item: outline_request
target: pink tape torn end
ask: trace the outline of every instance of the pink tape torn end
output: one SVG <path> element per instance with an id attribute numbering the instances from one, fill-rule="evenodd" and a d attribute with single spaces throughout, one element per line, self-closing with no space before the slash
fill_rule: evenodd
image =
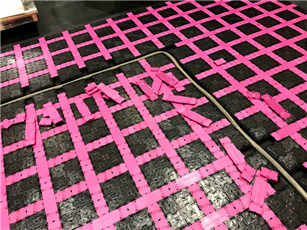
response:
<path id="1" fill-rule="evenodd" d="M 188 110 L 183 106 L 181 106 L 177 111 L 184 116 L 198 123 L 207 127 L 211 125 L 210 124 L 213 122 L 211 120 L 207 118 L 202 116 L 194 111 Z"/>
<path id="2" fill-rule="evenodd" d="M 13 123 L 11 120 L 5 119 L 1 122 L 1 127 L 5 129 L 8 129 Z"/>
<path id="3" fill-rule="evenodd" d="M 287 111 L 278 103 L 268 94 L 266 94 L 262 96 L 261 97 L 267 105 L 277 113 L 281 118 L 286 119 L 290 118 L 291 116 L 292 115 L 287 112 L 289 111 Z"/>
<path id="4" fill-rule="evenodd" d="M 54 124 L 56 124 L 62 121 L 62 119 L 58 112 L 51 102 L 46 103 L 48 104 L 44 104 L 44 106 L 45 110 L 48 115 L 52 120 Z"/>
<path id="5" fill-rule="evenodd" d="M 195 98 L 186 97 L 182 96 L 172 95 L 165 93 L 164 94 L 162 100 L 168 101 L 171 102 L 187 104 L 194 105 L 197 103 L 197 99 Z"/>
<path id="6" fill-rule="evenodd" d="M 274 171 L 268 169 L 264 167 L 261 167 L 260 175 L 269 180 L 273 180 L 273 181 L 277 182 L 278 178 L 278 173 Z"/>

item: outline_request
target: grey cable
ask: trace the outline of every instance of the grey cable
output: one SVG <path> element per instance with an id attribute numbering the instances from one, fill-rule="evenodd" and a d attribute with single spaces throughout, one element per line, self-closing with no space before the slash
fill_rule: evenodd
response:
<path id="1" fill-rule="evenodd" d="M 195 82 L 181 67 L 173 56 L 166 52 L 162 51 L 158 51 L 153 53 L 152 53 L 142 57 L 126 62 L 92 74 L 79 78 L 67 83 L 53 87 L 37 92 L 28 95 L 6 103 L 1 105 L 1 107 L 12 103 L 20 100 L 24 100 L 32 97 L 35 95 L 51 90 L 55 89 L 59 89 L 66 85 L 67 85 L 80 80 L 88 79 L 95 75 L 112 70 L 114 70 L 134 62 L 159 54 L 163 54 L 170 58 L 173 63 L 189 80 L 193 84 L 221 111 L 230 122 L 250 143 L 253 147 L 263 155 L 266 159 L 270 161 L 273 165 L 289 182 L 303 197 L 307 201 L 307 194 L 303 188 L 289 175 L 287 171 L 282 168 L 266 151 L 249 137 L 241 128 L 232 117 L 219 103 L 214 97 Z"/>

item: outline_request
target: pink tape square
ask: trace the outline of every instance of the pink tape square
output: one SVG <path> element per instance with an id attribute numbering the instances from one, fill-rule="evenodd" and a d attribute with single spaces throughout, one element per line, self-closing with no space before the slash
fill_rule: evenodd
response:
<path id="1" fill-rule="evenodd" d="M 272 180 L 276 182 L 277 182 L 278 178 L 278 173 L 274 171 L 268 169 L 264 167 L 261 167 L 260 175 L 267 179 Z"/>
<path id="2" fill-rule="evenodd" d="M 224 58 L 220 58 L 220 59 L 214 61 L 214 63 L 218 66 L 220 66 L 226 63 L 226 60 Z"/>
<path id="3" fill-rule="evenodd" d="M 249 182 L 251 182 L 256 172 L 256 170 L 250 166 L 251 165 L 246 164 L 241 176 Z"/>
<path id="4" fill-rule="evenodd" d="M 55 107 L 53 106 L 51 102 L 46 103 L 48 104 L 44 104 L 45 111 L 46 111 L 48 115 L 52 120 L 54 124 L 56 124 L 62 121 L 62 119 L 59 114 Z"/>

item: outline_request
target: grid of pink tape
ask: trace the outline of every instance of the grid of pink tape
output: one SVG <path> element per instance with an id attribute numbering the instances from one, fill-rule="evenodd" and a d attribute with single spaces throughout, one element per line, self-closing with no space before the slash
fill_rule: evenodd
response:
<path id="1" fill-rule="evenodd" d="M 293 4 L 286 6 L 279 2 L 275 1 L 273 2 L 281 7 L 269 12 L 258 6 L 264 2 L 257 2 L 253 3 L 246 1 L 247 5 L 234 10 L 224 2 L 215 4 L 221 4 L 230 11 L 215 15 L 204 7 L 201 9 L 211 17 L 196 22 L 188 15 L 182 16 L 191 23 L 188 25 L 194 25 L 204 33 L 201 35 L 176 43 L 177 48 L 184 45 L 189 46 L 195 53 L 194 55 L 184 58 L 179 61 L 183 64 L 196 59 L 201 58 L 209 64 L 212 68 L 195 76 L 199 79 L 202 79 L 213 74 L 218 73 L 230 83 L 229 87 L 219 90 L 213 94 L 218 98 L 226 95 L 238 90 L 254 105 L 235 114 L 239 121 L 260 111 L 262 112 L 277 125 L 280 129 L 272 134 L 276 141 L 289 136 L 303 148 L 307 151 L 307 140 L 297 132 L 302 129 L 307 127 L 306 117 L 299 120 L 294 123 L 289 125 L 281 118 L 272 111 L 268 105 L 260 100 L 249 97 L 249 92 L 246 87 L 260 80 L 264 80 L 277 89 L 281 93 L 272 98 L 278 103 L 286 99 L 290 100 L 307 112 L 307 104 L 296 95 L 306 90 L 306 82 L 289 90 L 276 81 L 271 76 L 287 69 L 292 71 L 307 82 L 307 74 L 295 67 L 295 66 L 306 61 L 307 51 L 295 44 L 295 42 L 307 37 L 306 32 L 294 24 L 306 18 L 306 15 L 294 9 L 295 5 Z M 256 76 L 247 79 L 239 82 L 225 70 L 242 63 L 255 72 Z M 277 61 L 281 65 L 265 72 L 251 62 L 250 60 L 265 54 Z M 287 45 L 291 47 L 303 54 L 303 56 L 292 61 L 287 62 L 272 52 L 276 49 Z M 235 60 L 219 66 L 207 55 L 221 50 L 225 50 L 237 58 Z M 247 41 L 260 50 L 244 57 L 231 47 L 244 41 Z M 252 39 L 267 33 L 271 35 L 281 41 L 281 42 L 268 48 L 264 47 Z M 200 50 L 193 42 L 206 37 L 209 37 L 216 42 L 219 46 L 210 49 L 205 51 Z M 273 31 L 286 26 L 292 28 L 302 34 L 290 39 L 286 39 Z M 230 42 L 226 43 L 217 37 L 216 34 L 227 30 L 231 30 L 240 36 L 240 38 Z M 236 28 L 236 27 L 248 23 L 260 27 L 260 31 L 247 36 Z M 208 21 L 214 19 L 225 27 L 210 32 L 198 24 Z M 274 26 L 267 28 L 255 21 L 266 16 L 269 16 L 282 23 Z M 245 20 L 230 25 L 220 18 L 233 12 Z M 287 21 L 274 15 L 284 10 L 288 10 L 298 15 L 297 18 Z M 239 11 L 252 7 L 263 13 L 261 15 L 250 18 Z M 168 3 L 179 13 L 180 9 L 172 3 Z M 202 7 L 196 2 L 190 2 L 198 7 Z"/>
<path id="2" fill-rule="evenodd" d="M 68 99 L 64 93 L 58 95 L 59 102 L 53 105 L 56 109 L 61 108 L 65 118 L 66 124 L 40 133 L 36 118 L 34 122 L 36 128 L 34 149 L 37 165 L 5 178 L 3 171 L 1 175 L 8 185 L 12 184 L 34 174 L 38 173 L 40 180 L 43 195 L 43 199 L 27 206 L 10 214 L 7 213 L 6 203 L 2 202 L 3 217 L 7 216 L 6 221 L 2 222 L 2 226 L 6 226 L 44 209 L 47 215 L 48 229 L 61 228 L 59 216 L 56 204 L 70 197 L 88 189 L 90 193 L 99 218 L 80 228 L 83 229 L 92 229 L 103 228 L 114 229 L 114 223 L 142 209 L 147 207 L 157 228 L 163 227 L 170 228 L 159 206 L 156 202 L 178 191 L 183 188 L 187 187 L 206 216 L 205 218 L 186 228 L 187 229 L 208 229 L 212 227 L 223 227 L 223 222 L 249 207 L 250 194 L 252 187 L 243 179 L 239 177 L 240 173 L 232 163 L 211 138 L 209 134 L 230 124 L 224 119 L 215 123 L 211 127 L 205 128 L 186 118 L 185 119 L 194 132 L 169 143 L 157 123 L 179 114 L 176 110 L 180 108 L 181 104 L 173 103 L 175 109 L 155 117 L 150 114 L 142 102 L 149 98 L 145 95 L 139 97 L 130 84 L 137 79 L 142 79 L 149 76 L 151 68 L 145 59 L 139 62 L 147 72 L 141 74 L 128 79 L 122 74 L 116 75 L 119 81 L 108 86 L 112 88 L 122 86 L 132 99 L 121 104 L 108 108 L 101 94 L 97 92 L 90 96 L 86 93 Z M 224 168 L 245 195 L 232 203 L 216 211 L 199 186 L 196 182 L 216 172 Z M 140 198 L 114 211 L 109 212 L 101 190 L 99 184 L 116 176 L 129 171 L 141 195 Z M 75 119 L 70 108 L 71 103 L 80 103 L 81 100 L 93 96 L 100 111 L 92 115 L 94 120 L 103 117 L 110 131 L 110 135 L 85 145 L 79 131 L 78 126 L 86 123 L 85 118 Z M 138 166 L 166 153 L 181 178 L 152 192 Z M 48 168 L 76 157 L 78 158 L 86 180 L 54 194 Z M 216 161 L 190 173 L 177 154 L 175 149 L 200 138 L 217 159 Z M 125 163 L 119 165 L 96 176 L 87 152 L 112 142 L 116 143 Z M 124 138 L 124 137 L 147 127 L 151 130 L 161 147 L 153 150 L 138 157 L 134 158 Z M 46 161 L 42 140 L 65 131 L 68 130 L 76 149 Z M 134 104 L 145 121 L 122 130 L 119 130 L 112 113 L 130 106 Z M 264 203 L 263 205 L 263 216 L 271 227 L 282 226 L 280 221 Z M 3 148 L 3 154 L 7 154 L 26 145 L 26 141 L 22 141 Z M 27 113 L 34 117 L 45 113 L 44 109 L 35 110 L 33 104 L 26 107 Z M 197 105 L 186 105 L 187 108 L 192 108 L 209 102 L 204 96 L 197 100 Z M 160 93 L 171 93 L 170 88 L 163 84 Z M 161 71 L 174 68 L 173 63 L 160 67 Z M 5 187 L 0 195 L 2 200 L 6 202 Z M 190 84 L 186 79 L 181 81 L 182 85 Z M 222 218 L 215 219 L 217 215 Z"/>

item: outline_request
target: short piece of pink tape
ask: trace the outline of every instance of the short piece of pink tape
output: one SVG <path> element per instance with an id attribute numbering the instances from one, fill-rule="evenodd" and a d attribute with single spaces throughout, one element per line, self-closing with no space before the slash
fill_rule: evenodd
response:
<path id="1" fill-rule="evenodd" d="M 202 116 L 194 111 L 188 110 L 183 106 L 182 106 L 176 110 L 184 116 L 198 123 L 207 127 L 211 125 L 210 124 L 213 122 L 211 120 L 207 118 Z"/>
<path id="2" fill-rule="evenodd" d="M 52 121 L 50 118 L 47 118 L 43 117 L 40 121 L 39 125 L 46 126 L 47 126 L 51 125 Z"/>
<path id="3" fill-rule="evenodd" d="M 197 103 L 197 99 L 195 98 L 186 97 L 182 96 L 172 95 L 165 93 L 164 94 L 162 100 L 168 101 L 171 102 L 187 104 L 194 105 Z"/>
<path id="4" fill-rule="evenodd" d="M 117 91 L 113 89 L 108 86 L 107 86 L 102 83 L 101 83 L 96 87 L 99 87 L 97 88 L 107 96 L 116 102 L 120 104 L 121 103 L 124 101 L 126 100 L 118 94 L 120 93 L 118 92 Z"/>
<path id="5" fill-rule="evenodd" d="M 157 78 L 154 78 L 152 86 L 152 91 L 156 94 L 158 95 L 161 87 L 162 85 L 162 80 L 156 77 Z"/>
<path id="6" fill-rule="evenodd" d="M 250 99 L 260 99 L 261 98 L 261 94 L 258 92 L 257 92 L 251 91 L 253 92 L 248 91 L 247 93 L 247 97 Z"/>
<path id="7" fill-rule="evenodd" d="M 249 206 L 249 209 L 252 211 L 257 213 L 261 215 L 267 188 L 267 183 L 265 179 L 257 173 L 253 187 L 252 186 L 251 202 Z"/>
<path id="8" fill-rule="evenodd" d="M 33 145 L 35 144 L 36 125 L 36 121 L 35 118 L 27 117 L 25 131 L 25 138 L 26 146 Z"/>
<path id="9" fill-rule="evenodd" d="M 146 82 L 142 80 L 138 80 L 136 83 L 141 89 L 150 99 L 152 101 L 157 100 L 159 98 L 154 92 L 151 88 Z"/>
<path id="10" fill-rule="evenodd" d="M 268 94 L 266 94 L 262 96 L 261 97 L 268 106 L 272 109 L 284 119 L 287 119 L 291 117 L 291 114 L 287 113 L 289 112 L 287 111 L 278 103 Z"/>
<path id="11" fill-rule="evenodd" d="M 179 81 L 174 79 L 162 72 L 158 72 L 157 74 L 156 72 L 156 76 L 169 85 L 172 86 L 176 85 L 178 82 Z"/>
<path id="12" fill-rule="evenodd" d="M 278 173 L 274 171 L 268 169 L 264 167 L 261 167 L 260 175 L 269 180 L 273 180 L 273 181 L 277 182 L 278 178 Z"/>
<path id="13" fill-rule="evenodd" d="M 307 167 L 307 162 L 303 163 L 303 165 L 306 169 Z"/>
<path id="14" fill-rule="evenodd" d="M 80 113 L 86 122 L 92 120 L 94 118 L 89 109 L 85 103 L 82 99 L 77 99 L 75 102 L 76 106 L 78 109 Z"/>
<path id="15" fill-rule="evenodd" d="M 245 167 L 241 175 L 241 177 L 248 181 L 249 182 L 251 182 L 256 172 L 256 170 L 246 163 Z"/>
<path id="16" fill-rule="evenodd" d="M 52 120 L 54 124 L 56 124 L 62 121 L 62 119 L 58 112 L 51 102 L 46 103 L 48 104 L 44 104 L 44 106 L 45 110 L 48 115 Z"/>
<path id="17" fill-rule="evenodd" d="M 99 90 L 96 84 L 95 83 L 91 83 L 86 86 L 88 87 L 85 87 L 85 92 L 89 95 L 91 96 L 95 93 L 99 91 Z M 109 97 L 106 98 L 109 99 Z"/>
<path id="18" fill-rule="evenodd" d="M 218 59 L 213 62 L 218 66 L 220 66 L 226 63 L 226 60 L 222 58 Z"/>
<path id="19" fill-rule="evenodd" d="M 246 165 L 246 163 L 244 159 L 245 158 L 243 154 L 239 151 L 231 141 L 228 136 L 219 140 L 223 147 L 226 151 L 229 156 L 235 164 L 238 169 L 242 172 L 243 172 Z"/>

